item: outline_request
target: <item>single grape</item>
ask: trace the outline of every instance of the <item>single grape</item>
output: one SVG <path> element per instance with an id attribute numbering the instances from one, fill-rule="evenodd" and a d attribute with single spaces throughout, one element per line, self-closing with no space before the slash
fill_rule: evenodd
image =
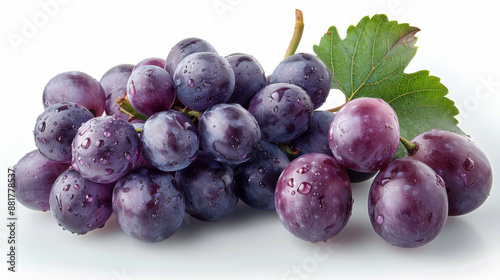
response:
<path id="1" fill-rule="evenodd" d="M 121 229 L 128 235 L 138 240 L 149 243 L 162 241 L 173 235 L 181 225 L 184 217 L 185 209 L 185 204 L 181 188 L 177 184 L 173 176 L 153 168 L 141 167 L 131 172 L 117 181 L 114 189 L 112 202 L 113 208 L 113 212 Z"/>
<path id="2" fill-rule="evenodd" d="M 131 170 L 134 166 L 140 154 L 140 142 L 139 137 L 133 125 L 115 116 L 102 116 L 90 120 L 84 123 L 79 129 L 72 143 L 72 164 L 73 168 L 81 173 L 84 178 L 99 183 L 105 183 L 114 182 Z"/>
<path id="3" fill-rule="evenodd" d="M 408 157 L 421 161 L 428 165 L 440 175 L 444 180 L 448 196 L 449 206 L 448 214 L 452 216 L 457 216 L 469 213 L 476 209 L 484 203 L 490 194 L 492 187 L 492 169 L 487 157 L 483 151 L 473 142 L 467 137 L 448 131 L 432 130 L 433 131 L 423 133 L 415 137 L 412 142 L 416 143 L 418 148 L 414 154 Z"/>
<path id="4" fill-rule="evenodd" d="M 157 66 L 163 69 L 165 68 L 165 59 L 155 57 L 152 57 L 141 60 L 139 63 L 137 63 L 133 69 L 134 70 L 135 70 L 140 67 L 149 65 L 156 66 Z"/>
<path id="5" fill-rule="evenodd" d="M 353 170 L 366 173 L 378 171 L 388 164 L 398 148 L 400 137 L 399 122 L 396 114 L 389 104 L 382 100 L 377 98 L 358 98 L 350 101 L 339 110 L 331 124 L 329 131 L 329 146 L 334 157 L 344 166 Z"/>
<path id="6" fill-rule="evenodd" d="M 76 234 L 84 234 L 97 228 L 103 227 L 105 223 L 112 214 L 112 195 L 114 184 L 110 183 L 103 184 L 90 181 L 82 177 L 80 173 L 71 168 L 61 174 L 54 183 L 50 192 L 49 202 L 52 215 L 62 228 Z"/>
<path id="7" fill-rule="evenodd" d="M 261 134 L 258 123 L 250 113 L 239 104 L 227 104 L 226 103 L 216 105 L 205 111 L 199 119 L 198 128 L 198 134 L 200 138 L 200 145 L 203 150 L 219 161 L 230 164 L 235 164 L 242 163 L 248 160 L 252 157 L 261 138 Z"/>
<path id="8" fill-rule="evenodd" d="M 68 169 L 70 165 L 66 163 L 61 163 L 50 160 L 45 157 L 37 150 L 33 150 L 22 157 L 14 167 L 15 177 L 15 193 L 17 201 L 24 206 L 32 210 L 41 211 L 46 211 L 50 209 L 49 202 L 49 197 L 50 191 L 54 182 L 61 173 Z"/>
<path id="9" fill-rule="evenodd" d="M 85 73 L 76 71 L 70 71 L 61 73 L 52 78 L 45 87 L 43 93 L 43 99 L 44 109 L 56 103 L 67 101 L 78 103 L 91 111 L 94 116 L 100 116 L 104 113 L 106 94 L 99 82 L 92 77 Z"/>
<path id="10" fill-rule="evenodd" d="M 164 69 L 168 72 L 173 76 L 176 68 L 179 63 L 187 56 L 196 52 L 207 52 L 218 53 L 215 49 L 211 44 L 204 40 L 199 38 L 187 38 L 182 40 L 172 47 L 167 56 Z"/>
<path id="11" fill-rule="evenodd" d="M 174 102 L 176 97 L 174 89 L 173 81 L 169 73 L 162 68 L 152 65 L 146 65 L 138 68 L 133 71 L 127 83 L 127 95 L 131 105 L 140 113 L 147 116 L 153 115 L 154 113 L 170 109 Z"/>
<path id="12" fill-rule="evenodd" d="M 297 237 L 310 242 L 325 241 L 337 235 L 346 226 L 351 214 L 353 201 L 349 179 L 345 170 L 333 157 L 319 153 L 310 153 L 295 159 L 284 169 L 278 180 L 275 196 L 276 210 L 282 223 L 287 230 Z"/>
<path id="13" fill-rule="evenodd" d="M 275 209 L 274 193 L 275 195 L 276 184 L 281 173 L 290 162 L 287 156 L 279 147 L 274 144 L 269 142 L 261 141 L 256 151 L 255 155 L 251 160 L 236 166 L 235 173 L 235 181 L 239 191 L 239 198 L 248 205 L 256 209 L 271 210 Z"/>
<path id="14" fill-rule="evenodd" d="M 179 184 L 184 190 L 186 205 L 186 212 L 193 217 L 202 221 L 213 222 L 218 221 L 232 213 L 237 204 L 238 198 L 234 181 L 234 174 L 229 165 L 216 161 L 203 151 L 199 151 L 195 160 L 186 168 L 176 172 L 176 179 Z"/>
<path id="15" fill-rule="evenodd" d="M 246 108 L 253 95 L 263 88 L 266 84 L 266 79 L 264 70 L 258 61 L 252 56 L 247 54 L 235 53 L 225 57 L 233 69 L 235 76 L 235 86 L 232 94 L 227 103 L 237 103 Z"/>
<path id="16" fill-rule="evenodd" d="M 190 119 L 184 114 L 180 112 L 172 110 L 157 113 L 148 118 L 143 127 L 140 139 L 141 139 L 143 155 L 151 165 L 163 171 L 176 171 L 184 168 L 190 164 L 195 157 L 199 147 L 199 140 L 197 134 L 197 129 Z"/>
<path id="17" fill-rule="evenodd" d="M 127 83 L 130 76 L 135 66 L 131 64 L 120 64 L 111 68 L 107 71 L 105 73 L 101 78 L 99 82 L 103 88 L 106 94 L 107 99 L 108 101 L 108 97 L 113 90 L 120 88 L 126 88 Z M 106 102 L 106 108 L 108 108 L 108 102 Z M 108 111 L 105 112 L 109 115 Z"/>
<path id="18" fill-rule="evenodd" d="M 395 246 L 408 248 L 422 246 L 433 240 L 440 232 L 446 223 L 448 212 L 448 205 L 445 185 L 441 177 L 428 166 L 421 162 L 409 159 L 396 159 L 379 172 L 372 183 L 369 193 L 368 210 L 371 223 L 376 233 L 387 242 Z"/>
<path id="19" fill-rule="evenodd" d="M 313 105 L 309 96 L 304 90 L 292 84 L 280 83 L 276 83 L 265 87 L 253 96 L 249 104 L 248 110 L 256 119 L 260 127 L 262 134 L 262 139 L 274 143 L 282 143 L 291 141 L 297 138 L 306 131 L 313 111 Z"/>
<path id="20" fill-rule="evenodd" d="M 330 71 L 324 63 L 316 56 L 308 53 L 298 53 L 293 55 L 292 55 L 280 62 L 273 72 L 270 79 L 270 84 L 279 83 L 285 83 L 294 84 L 304 89 L 311 98 L 313 104 L 315 109 L 319 108 L 326 100 L 330 91 L 331 77 Z"/>
<path id="21" fill-rule="evenodd" d="M 226 59 L 216 53 L 206 52 L 197 52 L 186 57 L 180 62 L 175 70 L 173 77 L 178 98 L 180 102 L 189 108 L 198 111 L 202 111 L 211 107 L 217 104 L 226 102 L 230 98 L 235 86 L 235 77 L 234 73 Z"/>
<path id="22" fill-rule="evenodd" d="M 37 119 L 34 130 L 35 143 L 40 152 L 47 158 L 59 162 L 70 163 L 72 155 L 71 150 L 72 141 L 82 123 L 86 122 L 94 117 L 91 112 L 79 104 L 72 102 L 56 103 L 48 107 Z"/>

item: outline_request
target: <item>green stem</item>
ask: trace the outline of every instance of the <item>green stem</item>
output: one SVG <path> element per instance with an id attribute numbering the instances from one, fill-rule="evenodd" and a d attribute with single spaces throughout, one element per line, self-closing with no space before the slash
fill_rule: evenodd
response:
<path id="1" fill-rule="evenodd" d="M 291 146 L 289 144 L 285 143 L 282 143 L 278 146 L 289 156 L 293 156 L 298 154 L 299 152 L 300 154 L 300 150 L 299 148 L 295 148 L 295 150 L 292 150 Z"/>
<path id="2" fill-rule="evenodd" d="M 402 137 L 400 137 L 400 141 L 407 150 L 407 154 L 410 156 L 414 155 L 418 150 L 419 146 L 418 144 L 410 141 Z"/>
<path id="3" fill-rule="evenodd" d="M 118 97 L 116 100 L 120 107 L 120 110 L 129 116 L 129 121 L 131 121 L 137 118 L 146 121 L 148 117 L 140 113 L 134 108 L 133 107 L 127 99 L 123 97 Z"/>
<path id="4" fill-rule="evenodd" d="M 297 8 L 295 13 L 296 19 L 295 26 L 293 35 L 287 50 L 284 57 L 285 59 L 290 56 L 294 54 L 297 49 L 301 39 L 304 28 L 304 24 L 302 11 L 298 9 Z"/>

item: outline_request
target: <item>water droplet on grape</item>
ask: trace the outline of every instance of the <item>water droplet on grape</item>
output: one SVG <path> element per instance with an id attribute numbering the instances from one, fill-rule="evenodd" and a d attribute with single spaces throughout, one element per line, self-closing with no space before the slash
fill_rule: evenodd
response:
<path id="1" fill-rule="evenodd" d="M 468 179 L 467 174 L 460 174 L 460 177 L 464 183 L 465 187 L 469 187 L 473 184 L 469 184 L 469 183 Z"/>
<path id="2" fill-rule="evenodd" d="M 88 123 L 85 127 L 81 128 L 80 132 L 79 133 L 80 136 L 84 136 L 82 135 L 85 134 L 91 127 L 90 123 L 89 125 Z"/>
<path id="3" fill-rule="evenodd" d="M 90 203 L 91 202 L 93 201 L 93 196 L 89 194 L 87 194 L 86 197 L 86 201 Z"/>
<path id="4" fill-rule="evenodd" d="M 296 228 L 300 228 L 300 225 L 296 222 L 292 222 L 292 225 Z"/>
<path id="5" fill-rule="evenodd" d="M 101 158 L 100 161 L 101 164 L 106 165 L 108 162 L 108 160 L 104 158 Z"/>
<path id="6" fill-rule="evenodd" d="M 439 186 L 444 187 L 445 187 L 445 183 L 441 176 L 437 174 L 436 175 L 436 182 Z"/>
<path id="7" fill-rule="evenodd" d="M 293 188 L 294 186 L 294 179 L 292 178 L 288 180 L 287 185 L 288 187 Z"/>
<path id="8" fill-rule="evenodd" d="M 103 136 L 107 138 L 111 136 L 111 133 L 109 131 L 105 131 L 103 134 Z"/>
<path id="9" fill-rule="evenodd" d="M 194 79 L 189 79 L 187 83 L 188 86 L 192 88 L 193 86 L 194 88 L 195 83 Z"/>
<path id="10" fill-rule="evenodd" d="M 77 184 L 75 184 L 74 187 L 75 190 L 79 190 L 80 188 L 81 187 Z"/>
<path id="11" fill-rule="evenodd" d="M 89 147 L 91 143 L 91 142 L 90 138 L 86 138 L 81 144 L 81 147 L 84 149 L 90 148 Z"/>
<path id="12" fill-rule="evenodd" d="M 380 183 L 380 186 L 384 186 L 388 183 L 390 182 L 391 178 L 383 178 Z"/>
<path id="13" fill-rule="evenodd" d="M 44 132 L 46 127 L 46 123 L 44 122 L 43 122 L 39 124 L 38 129 L 40 132 Z"/>
<path id="14" fill-rule="evenodd" d="M 328 226 L 323 230 L 327 233 L 328 233 L 332 231 L 335 227 L 335 224 L 332 224 Z"/>
<path id="15" fill-rule="evenodd" d="M 62 136 L 58 136 L 56 139 L 57 142 L 62 143 L 63 141 L 63 137 Z"/>
<path id="16" fill-rule="evenodd" d="M 258 172 L 261 174 L 264 174 L 266 170 L 266 167 L 262 166 L 258 168 Z"/>
<path id="17" fill-rule="evenodd" d="M 428 222 L 430 223 L 434 221 L 433 220 L 435 219 L 435 215 L 434 212 L 431 212 L 429 216 Z"/>
<path id="18" fill-rule="evenodd" d="M 273 162 L 274 161 L 276 163 L 280 163 L 280 162 L 279 158 L 274 158 Z"/>
<path id="19" fill-rule="evenodd" d="M 155 219 L 156 219 L 157 215 L 155 212 L 153 215 L 152 213 L 152 218 Z"/>
<path id="20" fill-rule="evenodd" d="M 56 196 L 56 200 L 58 205 L 59 210 L 62 211 L 62 206 L 61 195 L 59 192 Z"/>
<path id="21" fill-rule="evenodd" d="M 295 191 L 291 191 L 291 195 L 295 195 Z"/>
<path id="22" fill-rule="evenodd" d="M 463 164 L 463 166 L 466 171 L 470 171 L 474 169 L 474 161 L 469 157 L 467 157 Z"/>
<path id="23" fill-rule="evenodd" d="M 87 224 L 87 227 L 90 228 L 93 226 L 91 224 Z"/>
<path id="24" fill-rule="evenodd" d="M 68 191 L 70 189 L 71 185 L 70 184 L 66 185 L 63 189 L 63 191 Z"/>
<path id="25" fill-rule="evenodd" d="M 104 144 L 104 141 L 102 140 L 98 140 L 96 144 L 97 148 L 101 148 Z"/>
<path id="26" fill-rule="evenodd" d="M 300 193 L 304 195 L 308 194 L 311 190 L 312 189 L 312 185 L 306 182 L 304 182 L 300 184 L 297 190 Z"/>
<path id="27" fill-rule="evenodd" d="M 129 161 L 131 160 L 131 154 L 129 152 L 125 152 L 124 155 L 125 159 Z"/>
<path id="28" fill-rule="evenodd" d="M 302 167 L 298 169 L 297 172 L 297 173 L 302 174 L 304 174 L 308 172 L 309 171 L 306 167 Z"/>
<path id="29" fill-rule="evenodd" d="M 108 175 L 110 175 L 114 173 L 114 170 L 110 168 L 106 168 L 105 170 L 105 174 Z"/>
<path id="30" fill-rule="evenodd" d="M 384 216 L 381 214 L 377 216 L 376 220 L 377 224 L 382 224 L 384 221 Z"/>

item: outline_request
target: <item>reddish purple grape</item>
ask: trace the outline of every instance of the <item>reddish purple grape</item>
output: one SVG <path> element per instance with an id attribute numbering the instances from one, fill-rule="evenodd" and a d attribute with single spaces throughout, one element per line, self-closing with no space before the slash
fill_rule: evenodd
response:
<path id="1" fill-rule="evenodd" d="M 137 63 L 133 69 L 134 70 L 135 70 L 140 67 L 150 65 L 157 66 L 163 69 L 165 68 L 165 59 L 155 57 L 151 57 L 142 60 L 138 63 Z"/>
<path id="2" fill-rule="evenodd" d="M 37 119 L 34 130 L 35 143 L 40 152 L 47 158 L 59 162 L 70 163 L 72 155 L 71 150 L 72 141 L 82 123 L 86 122 L 94 117 L 91 112 L 79 104 L 71 102 L 61 102 L 49 106 Z"/>
<path id="3" fill-rule="evenodd" d="M 105 104 L 106 94 L 100 83 L 88 74 L 76 71 L 70 71 L 61 73 L 52 78 L 45 87 L 43 93 L 43 99 L 44 109 L 56 103 L 67 101 L 78 103 L 92 112 L 94 116 L 101 116 L 105 110 Z"/>
<path id="4" fill-rule="evenodd" d="M 374 98 L 358 98 L 350 101 L 338 111 L 329 129 L 329 146 L 334 157 L 344 166 L 353 170 L 366 173 L 378 171 L 388 164 L 394 155 L 398 147 L 400 138 L 400 132 L 398 119 L 396 114 L 389 104 L 380 99 Z"/>
<path id="5" fill-rule="evenodd" d="M 416 136 L 412 141 L 416 144 L 418 148 L 414 154 L 408 157 L 421 161 L 429 166 L 437 172 L 443 179 L 445 183 L 448 195 L 449 207 L 449 215 L 454 216 L 466 214 L 476 209 L 484 203 L 490 194 L 492 187 L 492 169 L 487 157 L 481 149 L 468 138 L 452 132 L 446 131 L 433 130 Z"/>
<path id="6" fill-rule="evenodd" d="M 275 196 L 276 210 L 281 221 L 285 228 L 295 236 L 304 240 L 313 242 L 320 241 L 325 241 L 337 235 L 346 226 L 351 214 L 353 201 L 349 179 L 345 170 L 333 157 L 319 153 L 309 153 L 293 160 L 285 169 L 280 176 L 277 183 Z"/>
<path id="7" fill-rule="evenodd" d="M 140 167 L 131 172 L 116 182 L 113 194 L 113 212 L 122 230 L 128 235 L 138 240 L 145 242 L 159 242 L 166 239 L 175 233 L 182 223 L 185 211 L 185 204 L 181 188 L 177 184 L 172 175 L 163 172 L 153 168 Z"/>
<path id="8" fill-rule="evenodd" d="M 112 195 L 114 184 L 112 183 L 103 184 L 90 181 L 82 177 L 80 173 L 70 168 L 61 174 L 54 183 L 51 190 L 49 200 L 51 213 L 58 223 L 62 228 L 76 234 L 84 234 L 97 228 L 102 227 L 112 214 Z"/>
<path id="9" fill-rule="evenodd" d="M 135 69 L 132 73 L 127 84 L 127 95 L 131 105 L 140 113 L 147 116 L 151 116 L 155 113 L 170 109 L 174 102 L 176 97 L 172 78 L 169 73 L 162 68 L 152 65 L 146 65 Z"/>
<path id="10" fill-rule="evenodd" d="M 140 154 L 140 142 L 139 137 L 133 125 L 115 116 L 102 116 L 90 120 L 84 123 L 80 128 L 72 143 L 72 164 L 73 168 L 81 173 L 83 177 L 89 180 L 100 183 L 107 183 L 116 181 L 127 173 L 132 170 Z"/>
<path id="11" fill-rule="evenodd" d="M 28 153 L 20 159 L 14 167 L 15 177 L 15 189 L 16 199 L 24 206 L 30 209 L 38 211 L 46 211 L 50 209 L 49 202 L 49 196 L 53 183 L 61 173 L 68 169 L 70 165 L 66 163 L 61 163 L 50 160 L 43 156 L 37 149 Z"/>
<path id="12" fill-rule="evenodd" d="M 445 184 L 440 176 L 424 163 L 410 159 L 396 159 L 379 172 L 372 183 L 369 193 L 368 210 L 371 223 L 376 233 L 387 242 L 395 246 L 411 248 L 424 245 L 435 239 L 445 225 L 448 214 L 448 205 Z"/>
<path id="13" fill-rule="evenodd" d="M 199 38 L 186 38 L 175 44 L 169 52 L 165 62 L 165 70 L 173 76 L 176 68 L 179 63 L 187 56 L 196 52 L 207 52 L 218 53 L 215 49 L 211 44 L 204 40 Z"/>
<path id="14" fill-rule="evenodd" d="M 250 100 L 256 93 L 266 85 L 266 79 L 264 70 L 258 61 L 252 56 L 247 54 L 235 53 L 225 57 L 233 69 L 235 76 L 235 86 L 232 94 L 227 103 L 237 103 L 241 105 L 245 108 L 247 107 Z"/>
<path id="15" fill-rule="evenodd" d="M 117 98 L 124 98 L 127 93 L 127 83 L 130 76 L 135 65 L 129 64 L 120 64 L 109 69 L 101 78 L 100 82 L 106 94 L 105 107 L 105 111 L 106 115 L 116 115 L 120 117 L 125 120 L 128 120 L 129 116 L 126 114 L 120 111 L 120 105 L 116 102 Z M 139 119 L 135 119 L 131 122 L 144 122 Z"/>

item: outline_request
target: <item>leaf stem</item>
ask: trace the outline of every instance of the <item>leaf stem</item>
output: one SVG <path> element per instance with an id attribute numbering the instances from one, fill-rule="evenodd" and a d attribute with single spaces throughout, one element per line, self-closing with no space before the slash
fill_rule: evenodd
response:
<path id="1" fill-rule="evenodd" d="M 301 10 L 297 9 L 296 8 L 295 15 L 296 19 L 294 31 L 290 42 L 287 50 L 285 54 L 284 59 L 294 54 L 297 49 L 301 39 L 304 28 L 303 14 Z"/>
<path id="2" fill-rule="evenodd" d="M 419 149 L 419 145 L 416 143 L 410 141 L 402 137 L 400 137 L 400 141 L 407 150 L 407 154 L 410 156 L 414 155 L 418 150 Z"/>
<path id="3" fill-rule="evenodd" d="M 127 99 L 123 97 L 117 97 L 116 101 L 120 107 L 120 111 L 121 111 L 129 116 L 129 121 L 131 121 L 135 119 L 140 119 L 146 121 L 148 117 L 140 113 L 134 108 L 133 107 Z"/>

